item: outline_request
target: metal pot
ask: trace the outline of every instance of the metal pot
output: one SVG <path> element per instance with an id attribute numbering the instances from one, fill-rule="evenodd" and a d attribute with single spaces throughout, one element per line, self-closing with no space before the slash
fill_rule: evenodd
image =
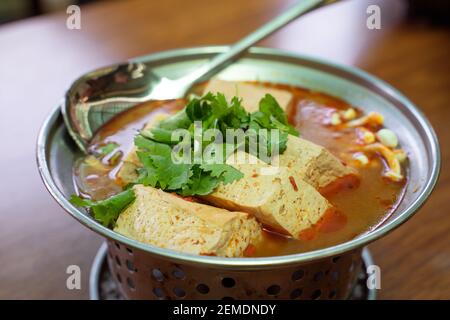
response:
<path id="1" fill-rule="evenodd" d="M 356 68 L 341 66 L 320 60 L 266 48 L 253 48 L 245 56 L 217 76 L 227 80 L 255 80 L 290 84 L 323 92 L 340 98 L 367 111 L 378 111 L 384 115 L 387 127 L 396 128 L 402 146 L 408 153 L 411 160 L 407 174 L 408 183 L 404 197 L 395 213 L 382 225 L 347 242 L 320 250 L 290 255 L 260 258 L 228 258 L 192 255 L 147 245 L 125 237 L 99 224 L 85 211 L 71 205 L 67 199 L 74 193 L 72 170 L 75 159 L 81 155 L 65 129 L 59 107 L 55 108 L 46 120 L 39 134 L 37 146 L 37 160 L 40 173 L 49 192 L 65 210 L 84 225 L 108 239 L 108 265 L 124 296 L 129 299 L 267 299 L 271 298 L 288 299 L 344 299 L 348 297 L 354 284 L 361 265 L 361 252 L 364 246 L 398 227 L 415 213 L 429 196 L 437 180 L 440 167 L 440 155 L 438 142 L 435 133 L 422 113 L 402 94 L 384 82 Z M 199 65 L 212 56 L 227 49 L 226 47 L 202 47 L 162 52 L 135 59 L 129 63 L 141 63 L 155 72 L 174 79 Z M 117 65 L 94 71 L 83 76 L 72 85 L 68 92 L 68 98 L 76 100 L 85 95 L 107 95 L 104 77 L 114 77 L 118 69 Z M 132 85 L 132 78 L 124 86 Z"/>

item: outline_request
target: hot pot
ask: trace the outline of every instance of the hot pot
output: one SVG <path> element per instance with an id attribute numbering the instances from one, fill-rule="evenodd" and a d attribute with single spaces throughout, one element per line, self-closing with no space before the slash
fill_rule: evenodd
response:
<path id="1" fill-rule="evenodd" d="M 224 80 L 255 80 L 290 84 L 323 92 L 340 98 L 367 111 L 378 111 L 385 116 L 386 126 L 396 128 L 402 146 L 409 154 L 408 184 L 404 197 L 395 213 L 379 227 L 338 245 L 315 251 L 291 255 L 259 258 L 226 258 L 206 256 L 197 256 L 159 248 L 127 238 L 97 223 L 87 212 L 72 205 L 68 200 L 75 191 L 72 176 L 73 162 L 81 155 L 65 128 L 59 106 L 55 107 L 42 126 L 37 143 L 37 159 L 39 171 L 46 187 L 58 203 L 71 215 L 81 223 L 106 238 L 108 247 L 107 259 L 110 270 L 124 297 L 128 299 L 289 299 L 345 299 L 349 297 L 362 265 L 361 252 L 365 246 L 394 230 L 416 213 L 430 194 L 437 180 L 440 166 L 440 155 L 438 142 L 435 133 L 427 120 L 417 107 L 398 91 L 384 82 L 358 69 L 268 48 L 251 48 L 246 55 L 217 75 Z M 65 99 L 78 99 L 87 93 L 93 96 L 107 96 L 109 87 L 104 83 L 105 79 L 112 78 L 132 64 L 140 63 L 162 76 L 176 78 L 197 67 L 216 54 L 225 51 L 227 47 L 202 47 L 162 52 L 131 60 L 125 64 L 102 68 L 84 75 L 74 82 L 68 91 Z M 129 78 L 122 86 L 133 86 L 133 78 Z"/>

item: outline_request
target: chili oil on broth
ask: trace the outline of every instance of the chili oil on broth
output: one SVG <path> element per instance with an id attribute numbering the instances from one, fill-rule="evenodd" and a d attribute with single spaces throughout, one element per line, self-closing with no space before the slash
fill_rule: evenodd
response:
<path id="1" fill-rule="evenodd" d="M 358 167 L 360 182 L 358 188 L 342 188 L 338 192 L 325 196 L 339 212 L 343 213 L 347 219 L 345 225 L 336 231 L 319 233 L 311 240 L 297 240 L 265 230 L 262 242 L 257 245 L 254 256 L 274 256 L 306 252 L 332 246 L 349 240 L 376 227 L 388 218 L 397 207 L 403 196 L 406 182 L 398 183 L 386 180 L 382 175 L 384 166 L 381 158 L 374 156 L 368 166 Z M 289 120 L 299 130 L 301 137 L 323 146 L 343 161 L 350 162 L 357 138 L 354 129 L 337 129 L 325 123 L 336 109 L 344 110 L 352 106 L 343 101 L 325 94 L 285 85 L 276 85 L 264 83 L 265 86 L 288 90 L 293 94 L 294 98 L 289 108 Z M 141 104 L 115 117 L 102 128 L 94 138 L 89 150 L 94 153 L 102 146 L 115 141 L 119 146 L 116 151 L 124 155 L 132 150 L 134 136 L 153 118 L 161 113 L 171 114 L 184 107 L 186 99 L 162 102 L 158 101 Z M 123 188 L 115 177 L 122 163 L 110 164 L 107 158 L 95 162 L 88 157 L 78 161 L 74 169 L 74 181 L 79 193 L 97 200 L 105 198 L 119 192 Z M 199 94 L 203 85 L 193 91 Z"/>
<path id="2" fill-rule="evenodd" d="M 389 181 L 383 178 L 384 163 L 379 157 L 372 157 L 369 165 L 364 167 L 358 167 L 360 182 L 359 186 L 353 189 L 343 188 L 336 193 L 325 196 L 338 211 L 344 213 L 347 219 L 345 226 L 339 230 L 328 233 L 319 233 L 314 239 L 307 241 L 302 241 L 270 234 L 266 234 L 265 240 L 256 251 L 258 256 L 270 256 L 297 253 L 315 250 L 335 245 L 348 241 L 361 234 L 375 228 L 386 220 L 396 209 L 403 196 L 405 188 L 405 182 L 399 183 Z M 327 121 L 336 109 L 345 110 L 353 106 L 341 100 L 322 93 L 314 92 L 305 89 L 283 85 L 275 85 L 265 84 L 268 86 L 288 90 L 295 96 L 289 111 L 289 120 L 299 131 L 301 137 L 323 146 L 340 159 L 350 163 L 358 139 L 354 129 L 337 129 L 333 126 L 327 125 Z"/>

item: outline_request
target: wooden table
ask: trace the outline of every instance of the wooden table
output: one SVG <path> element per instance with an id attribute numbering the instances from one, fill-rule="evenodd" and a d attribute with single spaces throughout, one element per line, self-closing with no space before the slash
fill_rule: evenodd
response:
<path id="1" fill-rule="evenodd" d="M 133 1 L 107 1 L 82 7 L 82 30 L 67 30 L 64 13 L 30 19 L 0 27 L 0 131 L 2 139 L 0 201 L 0 298 L 88 299 L 88 277 L 92 260 L 102 239 L 65 214 L 46 191 L 38 175 L 35 163 L 35 140 L 41 123 L 73 80 L 82 73 L 101 66 L 157 51 L 175 48 L 228 43 L 235 41 L 290 5 L 294 1 L 264 0 L 191 1 L 183 0 L 153 1 L 137 0 Z M 382 289 L 378 297 L 390 299 L 401 298 L 413 299 L 450 298 L 450 166 L 450 131 L 449 66 L 450 30 L 405 22 L 405 4 L 401 1 L 347 1 L 309 14 L 261 44 L 322 57 L 341 63 L 355 65 L 376 75 L 398 88 L 415 102 L 429 118 L 440 137 L 443 165 L 440 181 L 433 195 L 417 216 L 393 233 L 370 246 L 376 262 L 382 268 Z M 73 264 L 80 265 L 82 272 L 82 290 L 66 290 L 66 267 Z M 382 30 L 366 29 L 366 8 L 370 2 L 381 6 Z"/>

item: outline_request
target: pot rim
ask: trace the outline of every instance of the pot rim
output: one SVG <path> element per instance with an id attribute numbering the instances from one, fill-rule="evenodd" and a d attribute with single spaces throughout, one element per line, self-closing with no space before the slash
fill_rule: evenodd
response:
<path id="1" fill-rule="evenodd" d="M 48 165 L 47 146 L 52 128 L 61 120 L 60 105 L 54 108 L 44 122 L 38 134 L 36 155 L 39 173 L 47 189 L 60 206 L 72 216 L 84 225 L 103 236 L 133 248 L 139 249 L 168 260 L 186 264 L 202 265 L 206 267 L 237 269 L 258 269 L 299 264 L 318 260 L 337 255 L 359 248 L 383 236 L 398 227 L 409 219 L 424 203 L 431 193 L 438 179 L 441 163 L 441 158 L 438 139 L 430 123 L 418 108 L 400 92 L 385 82 L 355 67 L 341 65 L 317 58 L 296 54 L 273 48 L 253 47 L 249 49 L 249 53 L 264 56 L 275 56 L 291 60 L 306 60 L 314 64 L 327 66 L 358 78 L 375 85 L 380 89 L 403 104 L 418 122 L 425 133 L 424 141 L 430 149 L 431 171 L 429 178 L 425 181 L 423 190 L 412 203 L 395 218 L 387 221 L 382 225 L 374 230 L 343 243 L 322 249 L 296 254 L 268 257 L 242 258 L 232 258 L 194 255 L 157 247 L 128 238 L 103 226 L 71 204 L 55 184 Z M 219 53 L 227 50 L 228 46 L 208 46 L 172 50 L 159 52 L 129 60 L 133 62 L 148 62 L 195 55 Z M 77 83 L 86 76 L 82 76 L 73 83 Z"/>

